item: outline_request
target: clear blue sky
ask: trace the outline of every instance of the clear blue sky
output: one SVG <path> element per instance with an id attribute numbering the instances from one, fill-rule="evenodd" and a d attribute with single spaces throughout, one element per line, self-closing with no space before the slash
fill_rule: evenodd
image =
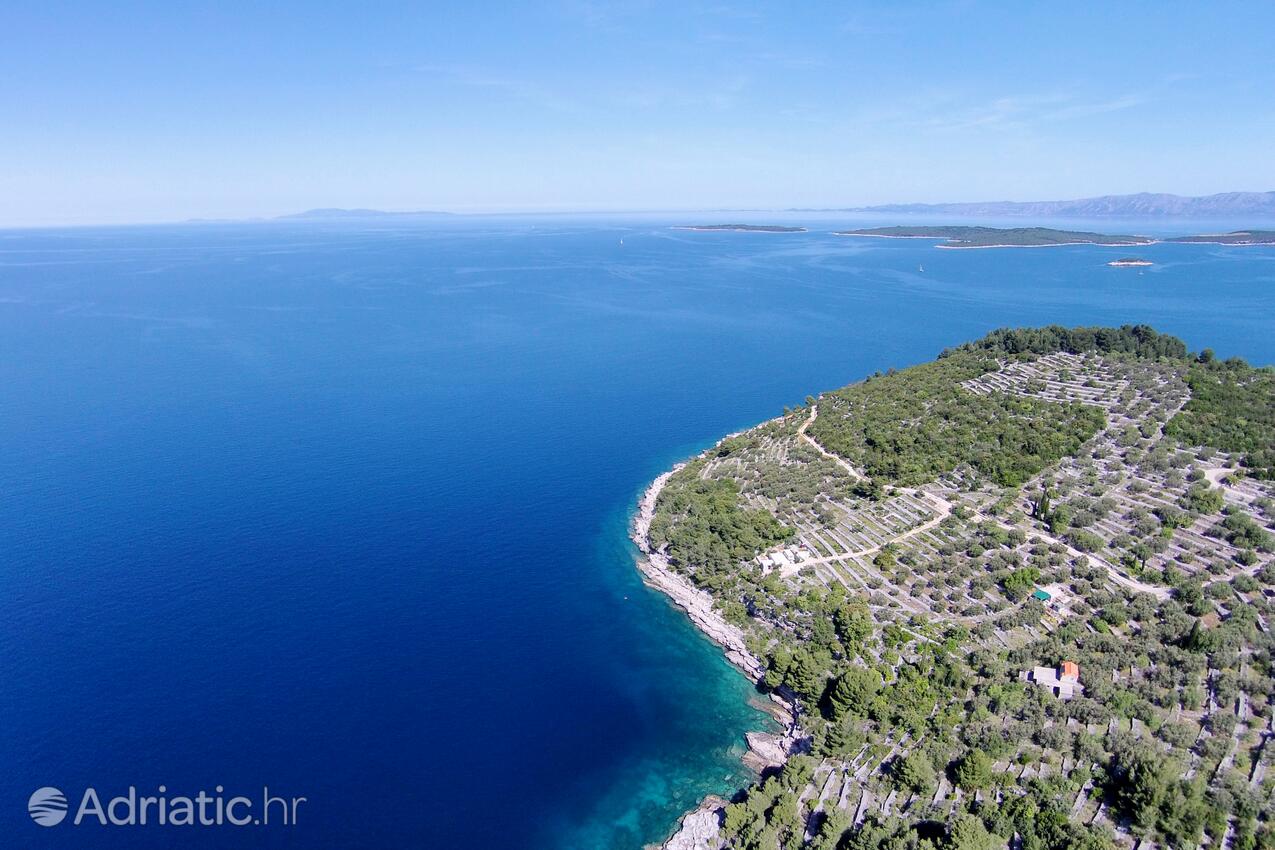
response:
<path id="1" fill-rule="evenodd" d="M 881 202 L 1060 198 L 1151 190 L 1186 194 L 1275 189 L 1275 3 L 741 3 L 551 2 L 540 5 L 445 2 L 61 3 L 4 3 L 0 24 L 0 225 L 272 215 L 318 206 L 484 210 L 661 209 L 856 205 Z"/>

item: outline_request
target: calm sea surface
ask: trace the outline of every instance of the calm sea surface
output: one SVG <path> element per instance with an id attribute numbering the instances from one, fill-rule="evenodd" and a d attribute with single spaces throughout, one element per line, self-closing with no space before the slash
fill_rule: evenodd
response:
<path id="1" fill-rule="evenodd" d="M 635 848 L 661 837 L 701 795 L 739 787 L 742 732 L 766 722 L 748 703 L 751 689 L 665 600 L 640 584 L 625 527 L 642 487 L 664 468 L 727 432 L 772 416 L 811 393 L 919 360 L 1001 325 L 1147 322 L 1221 355 L 1275 362 L 1275 249 L 1166 245 L 1135 249 L 1158 264 L 1142 273 L 1103 265 L 1132 249 L 1079 247 L 1008 251 L 943 251 L 914 240 L 852 240 L 826 234 L 842 221 L 812 220 L 816 232 L 793 235 L 673 232 L 668 218 L 523 218 L 357 224 L 260 224 L 0 232 L 0 845 L 40 847 L 241 847 Z M 161 783 L 171 796 L 224 787 L 227 794 L 305 796 L 296 827 L 36 827 L 25 811 L 32 790 L 56 785 L 78 806 L 81 792 L 154 794 Z"/>

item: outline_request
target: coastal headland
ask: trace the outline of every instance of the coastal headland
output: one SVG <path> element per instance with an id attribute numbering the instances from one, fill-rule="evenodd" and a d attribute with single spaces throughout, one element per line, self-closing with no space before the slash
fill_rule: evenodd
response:
<path id="1" fill-rule="evenodd" d="M 1005 228 L 967 225 L 913 226 L 896 225 L 861 229 L 832 231 L 834 236 L 904 239 L 935 240 L 937 248 L 948 249 L 1029 248 L 1087 245 L 1120 247 L 1153 245 L 1158 243 L 1211 244 L 1238 246 L 1275 245 L 1275 231 L 1251 229 L 1214 234 L 1175 236 L 1157 238 L 1143 235 L 1111 234 L 1040 227 Z M 807 233 L 808 228 L 796 226 L 734 224 L 681 225 L 671 228 L 677 230 L 708 232 Z M 1120 265 L 1134 265 L 1120 260 Z"/>
<path id="2" fill-rule="evenodd" d="M 1228 233 L 1212 233 L 1199 236 L 1172 236 L 1160 238 L 1080 231 L 1061 231 L 1047 227 L 981 227 L 957 226 L 913 227 L 896 226 L 863 228 L 856 231 L 834 231 L 834 236 L 849 236 L 887 238 L 891 240 L 936 240 L 938 249 L 1039 249 L 1069 245 L 1131 246 L 1150 245 L 1160 242 L 1195 243 L 1199 245 L 1275 245 L 1275 231 L 1235 231 Z M 1138 263 L 1119 261 L 1108 265 L 1150 265 L 1149 260 Z"/>
<path id="3" fill-rule="evenodd" d="M 1264 809 L 1227 801 L 1220 789 L 1242 786 L 1270 799 L 1263 753 L 1275 713 L 1255 659 L 1275 650 L 1267 622 L 1275 610 L 1263 590 L 1275 576 L 1275 370 L 1188 352 L 1181 341 L 1144 327 L 1004 329 L 942 353 L 939 359 L 818 395 L 775 419 L 729 437 L 658 477 L 642 495 L 632 527 L 645 580 L 670 598 L 776 706 L 785 734 L 748 736 L 749 759 L 761 778 L 730 801 L 710 797 L 685 817 L 664 847 L 681 850 L 903 846 L 916 831 L 932 833 L 938 847 L 999 847 L 1016 835 L 1049 847 L 1115 850 L 1152 834 L 1162 846 L 1195 846 L 1207 835 L 1275 835 Z M 1205 697 L 1218 682 L 1235 683 L 1221 698 Z M 1165 804 L 1141 808 L 1146 791 Z M 1047 826 L 1032 813 L 1054 811 Z"/>
<path id="4" fill-rule="evenodd" d="M 1000 228 L 973 226 L 893 226 L 834 232 L 837 236 L 924 239 L 939 240 L 941 244 L 935 247 L 954 249 L 1026 247 L 1044 247 L 1068 245 L 1094 245 L 1127 246 L 1152 244 L 1155 240 L 1146 236 L 1115 235 L 1037 227 L 1027 228 Z"/>

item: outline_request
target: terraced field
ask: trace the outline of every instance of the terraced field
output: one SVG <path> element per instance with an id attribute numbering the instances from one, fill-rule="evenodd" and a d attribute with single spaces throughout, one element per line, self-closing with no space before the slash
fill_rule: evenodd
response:
<path id="1" fill-rule="evenodd" d="M 1271 806 L 1270 603 L 1275 574 L 1269 530 L 1275 521 L 1275 486 L 1245 475 L 1241 457 L 1214 448 L 1180 445 L 1165 429 L 1190 398 L 1183 359 L 1100 351 L 1053 351 L 1002 356 L 958 386 L 970 398 L 1024 399 L 1033 417 L 1079 405 L 1101 412 L 1102 425 L 1077 448 L 1016 486 L 1006 486 L 966 462 L 913 487 L 875 479 L 818 441 L 824 417 L 856 414 L 824 397 L 709 450 L 692 468 L 702 480 L 735 482 L 743 508 L 768 511 L 789 529 L 808 558 L 774 569 L 748 559 L 711 591 L 740 626 L 766 675 L 760 686 L 789 702 L 797 718 L 784 743 L 792 754 L 785 769 L 724 810 L 717 846 L 752 846 L 776 818 L 754 810 L 761 799 L 782 808 L 781 846 L 850 847 L 855 836 L 977 817 L 985 830 L 1004 827 L 991 813 L 1019 798 L 1065 811 L 1067 821 L 1108 846 L 1226 846 L 1266 830 Z M 1064 701 L 1026 680 L 1026 670 L 1078 660 L 1085 695 Z M 1120 783 L 1141 781 L 1127 764 L 1138 758 L 1167 772 L 1154 811 L 1133 808 Z M 870 698 L 842 698 L 841 682 L 860 683 L 865 674 L 879 685 Z M 915 753 L 925 781 L 899 778 Z M 971 757 L 979 761 L 979 782 L 962 773 Z M 677 567 L 696 582 L 694 563 Z"/>

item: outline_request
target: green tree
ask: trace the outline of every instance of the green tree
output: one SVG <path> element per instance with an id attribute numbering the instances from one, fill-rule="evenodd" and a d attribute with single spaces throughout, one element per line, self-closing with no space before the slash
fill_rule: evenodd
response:
<path id="1" fill-rule="evenodd" d="M 826 670 L 828 662 L 820 659 L 817 655 L 805 647 L 799 647 L 793 654 L 793 662 L 788 670 L 785 683 L 807 703 L 814 703 L 822 696 L 827 680 Z"/>
<path id="2" fill-rule="evenodd" d="M 837 635 L 848 648 L 858 648 L 871 636 L 873 628 L 873 622 L 870 611 L 865 603 L 860 600 L 848 601 L 838 609 L 834 615 L 834 624 Z"/>
<path id="3" fill-rule="evenodd" d="M 988 788 L 993 782 L 993 763 L 990 757 L 980 749 L 972 749 L 957 764 L 954 773 L 955 782 L 962 788 L 968 791 L 978 790 Z"/>
<path id="4" fill-rule="evenodd" d="M 1173 772 L 1169 764 L 1156 753 L 1141 743 L 1135 743 L 1123 747 L 1113 758 L 1108 767 L 1111 787 L 1119 810 L 1144 830 L 1154 827 L 1160 807 L 1167 795 L 1173 778 Z"/>
<path id="5" fill-rule="evenodd" d="M 1051 492 L 1048 487 L 1044 487 L 1039 498 L 1031 501 L 1031 516 L 1034 518 L 1043 522 L 1047 522 L 1051 514 L 1051 503 L 1052 501 Z"/>
<path id="6" fill-rule="evenodd" d="M 1006 846 L 1006 841 L 988 831 L 980 818 L 969 814 L 960 814 L 951 824 L 946 847 L 952 850 L 997 850 Z"/>
<path id="7" fill-rule="evenodd" d="M 833 809 L 830 815 L 821 823 L 814 842 L 810 846 L 810 850 L 836 850 L 842 838 L 852 825 L 850 813 L 840 809 Z"/>
<path id="8" fill-rule="evenodd" d="M 933 789 L 937 775 L 934 767 L 928 756 L 921 752 L 915 750 L 897 760 L 893 768 L 893 776 L 896 782 L 903 787 L 917 793 L 927 792 Z"/>
<path id="9" fill-rule="evenodd" d="M 814 777 L 815 761 L 809 756 L 805 755 L 792 755 L 784 765 L 781 771 L 781 781 L 788 790 L 801 791 Z"/>
<path id="10" fill-rule="evenodd" d="M 839 720 L 828 724 L 823 740 L 820 752 L 825 755 L 838 756 L 846 756 L 858 751 L 864 742 L 865 737 L 858 727 L 858 722 L 853 715 L 847 715 Z"/>
<path id="11" fill-rule="evenodd" d="M 1200 481 L 1193 485 L 1182 498 L 1182 505 L 1189 510 L 1205 515 L 1210 515 L 1221 511 L 1224 505 L 1224 498 L 1221 491 L 1213 488 L 1205 481 Z"/>
<path id="12" fill-rule="evenodd" d="M 1008 597 L 1016 601 L 1026 596 L 1028 591 L 1040 580 L 1040 570 L 1034 567 L 1027 566 L 1013 570 L 1001 578 L 1001 583 Z"/>
<path id="13" fill-rule="evenodd" d="M 770 654 L 766 673 L 763 679 L 765 686 L 770 689 L 776 689 L 783 685 L 793 664 L 792 652 L 787 648 L 781 645 Z"/>
<path id="14" fill-rule="evenodd" d="M 871 701 L 881 689 L 882 681 L 880 673 L 872 668 L 851 667 L 838 677 L 829 695 L 828 702 L 832 719 L 837 721 L 848 713 L 865 714 Z"/>

